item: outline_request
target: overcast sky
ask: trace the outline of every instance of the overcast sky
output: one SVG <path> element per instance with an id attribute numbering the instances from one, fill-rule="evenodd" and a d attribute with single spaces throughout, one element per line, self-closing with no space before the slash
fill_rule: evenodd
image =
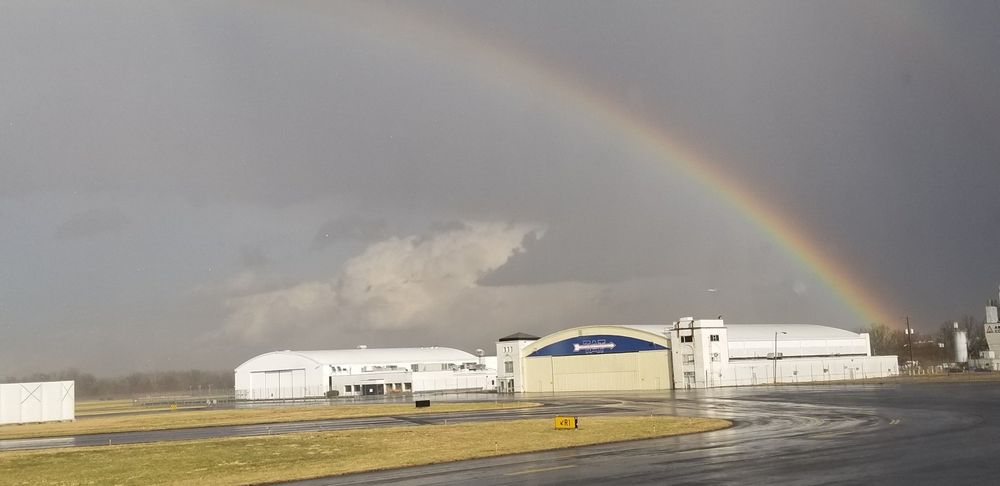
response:
<path id="1" fill-rule="evenodd" d="M 864 317 L 744 212 L 658 154 L 636 149 L 626 130 L 562 92 L 560 82 L 571 82 L 682 143 L 784 214 L 892 312 L 928 332 L 965 314 L 979 317 L 1000 281 L 1000 5 L 996 2 L 468 2 L 413 3 L 3 2 L 0 6 L 0 376 L 72 368 L 104 374 L 191 367 L 225 369 L 268 350 L 433 345 L 492 350 L 495 338 L 517 331 L 538 334 L 589 323 L 665 324 L 683 316 L 724 317 L 728 323 L 821 323 L 856 331 Z"/>

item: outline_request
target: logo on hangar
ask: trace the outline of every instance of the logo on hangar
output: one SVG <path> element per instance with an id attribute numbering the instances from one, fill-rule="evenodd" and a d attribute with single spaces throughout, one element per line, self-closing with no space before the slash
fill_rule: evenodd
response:
<path id="1" fill-rule="evenodd" d="M 598 335 L 575 336 L 542 347 L 531 353 L 528 357 L 553 356 L 576 356 L 600 354 L 623 353 L 645 351 L 662 350 L 669 349 L 654 342 L 627 336 L 602 334 Z"/>
<path id="2" fill-rule="evenodd" d="M 602 339 L 598 340 L 584 340 L 580 343 L 573 343 L 573 350 L 575 352 L 596 353 L 613 350 L 617 345 L 613 342 L 607 342 Z"/>

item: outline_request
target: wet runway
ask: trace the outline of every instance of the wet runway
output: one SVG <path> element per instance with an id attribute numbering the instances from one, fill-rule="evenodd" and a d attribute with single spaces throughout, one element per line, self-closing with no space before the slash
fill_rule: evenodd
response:
<path id="1" fill-rule="evenodd" d="M 735 421 L 735 426 L 726 430 L 686 436 L 468 461 L 292 483 L 299 486 L 392 484 L 407 485 L 448 484 L 507 485 L 652 484 L 874 484 L 918 485 L 927 484 L 994 484 L 1000 471 L 1000 428 L 993 414 L 1000 406 L 1000 386 L 993 383 L 972 384 L 836 385 L 801 387 L 767 387 L 697 391 L 677 391 L 670 394 L 625 396 L 616 407 L 622 410 L 648 410 L 655 413 L 720 417 Z"/>
<path id="2" fill-rule="evenodd" d="M 993 415 L 1000 407 L 1000 382 L 931 384 L 784 386 L 576 396 L 527 396 L 522 398 L 546 403 L 539 408 L 354 419 L 95 435 L 61 438 L 0 441 L 0 450 L 116 444 L 375 427 L 404 426 L 463 421 L 500 420 L 572 414 L 584 417 L 599 414 L 656 414 L 719 417 L 734 421 L 731 429 L 679 437 L 603 445 L 351 475 L 293 483 L 302 486 L 389 483 L 405 485 L 451 484 L 504 485 L 547 484 L 878 484 L 993 484 L 1000 473 L 1000 424 Z"/>

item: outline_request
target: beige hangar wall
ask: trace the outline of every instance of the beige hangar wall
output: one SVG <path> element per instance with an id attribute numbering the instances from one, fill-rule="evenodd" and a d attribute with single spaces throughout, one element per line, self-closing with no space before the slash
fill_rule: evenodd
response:
<path id="1" fill-rule="evenodd" d="M 622 352 L 613 352 L 615 348 L 607 349 L 614 342 L 619 350 L 631 344 L 651 343 L 659 347 L 668 348 L 670 343 L 664 337 L 638 330 L 605 326 L 589 326 L 567 330 L 546 337 L 525 348 L 523 363 L 523 391 L 529 392 L 623 391 L 628 390 L 663 390 L 672 388 L 671 358 L 669 349 L 637 350 Z M 552 345 L 563 346 L 563 353 L 573 353 L 573 347 L 595 345 L 599 336 L 601 343 L 596 345 L 596 349 L 581 349 L 579 354 L 530 356 L 534 352 L 550 350 Z"/>

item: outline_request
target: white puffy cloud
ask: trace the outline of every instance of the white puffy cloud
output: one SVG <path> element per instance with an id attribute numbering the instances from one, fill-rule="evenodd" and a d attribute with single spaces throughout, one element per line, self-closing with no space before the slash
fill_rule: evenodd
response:
<path id="1" fill-rule="evenodd" d="M 300 327 L 305 327 L 322 319 L 336 310 L 336 290 L 330 282 L 305 282 L 289 288 L 237 297 L 229 300 L 227 304 L 231 311 L 227 329 L 231 332 L 250 340 L 257 340 L 282 331 Z"/>
<path id="2" fill-rule="evenodd" d="M 460 324 L 456 322 L 506 307 L 519 308 L 522 300 L 550 297 L 547 292 L 531 294 L 515 288 L 481 286 L 478 280 L 506 263 L 516 253 L 523 251 L 522 243 L 527 236 L 541 237 L 543 230 L 540 226 L 476 222 L 439 230 L 427 236 L 394 237 L 372 244 L 361 254 L 345 262 L 338 274 L 327 280 L 302 282 L 288 287 L 233 297 L 225 301 L 229 312 L 227 331 L 246 340 L 257 341 L 294 329 L 333 327 L 346 330 L 368 329 L 381 330 L 404 329 Z"/>

